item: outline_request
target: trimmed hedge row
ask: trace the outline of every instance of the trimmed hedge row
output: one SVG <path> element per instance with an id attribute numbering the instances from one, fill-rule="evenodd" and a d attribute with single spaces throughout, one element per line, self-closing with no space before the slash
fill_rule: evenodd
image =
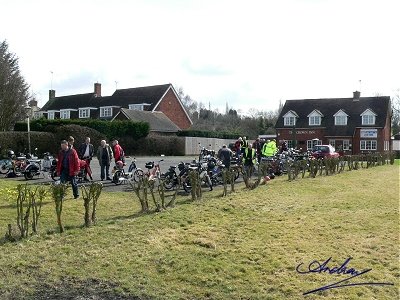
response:
<path id="1" fill-rule="evenodd" d="M 109 139 L 116 138 L 120 138 L 124 136 L 130 136 L 136 139 L 146 137 L 149 133 L 150 128 L 148 123 L 144 122 L 137 122 L 116 120 L 111 122 L 109 121 L 94 119 L 83 120 L 69 119 L 61 119 L 49 120 L 43 118 L 30 121 L 30 127 L 31 131 L 40 131 L 53 132 L 54 127 L 69 125 L 77 125 L 91 128 L 103 134 Z M 19 122 L 15 124 L 14 131 L 27 131 L 27 122 Z"/>
<path id="2" fill-rule="evenodd" d="M 13 150 L 16 153 L 23 152 L 27 152 L 29 147 L 28 142 L 28 136 L 27 132 L 22 132 L 8 131 L 6 132 L 0 132 L 0 136 L 1 156 L 4 156 L 9 149 Z M 31 141 L 31 149 L 33 153 L 35 148 L 38 148 L 37 153 L 40 157 L 45 152 L 57 153 L 61 145 L 56 141 L 54 133 L 44 132 L 30 132 Z"/>
<path id="3" fill-rule="evenodd" d="M 67 125 L 65 126 L 52 126 L 52 132 L 41 132 L 33 131 L 30 133 L 31 137 L 31 148 L 33 153 L 35 148 L 39 148 L 36 152 L 40 158 L 44 152 L 49 152 L 55 155 L 60 149 L 60 141 L 69 137 L 73 136 L 75 140 L 75 148 L 84 142 L 86 136 L 91 137 L 91 142 L 94 146 L 96 150 L 102 139 L 109 141 L 105 136 L 94 129 L 77 125 Z M 119 142 L 127 155 L 184 155 L 185 151 L 185 142 L 183 137 L 169 136 L 149 136 L 144 138 L 136 139 L 131 136 L 119 137 Z M 15 153 L 28 151 L 28 137 L 27 132 L 20 132 L 13 131 L 9 132 L 0 132 L 0 144 L 3 157 L 7 149 L 12 149 Z"/>
<path id="4" fill-rule="evenodd" d="M 211 131 L 191 130 L 185 130 L 177 133 L 178 136 L 189 137 L 202 137 L 211 138 L 230 139 L 237 139 L 237 137 L 242 135 L 240 133 L 226 132 Z"/>

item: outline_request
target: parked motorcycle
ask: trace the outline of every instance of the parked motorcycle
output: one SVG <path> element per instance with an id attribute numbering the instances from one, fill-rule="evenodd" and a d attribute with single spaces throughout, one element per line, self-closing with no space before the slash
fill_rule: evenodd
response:
<path id="1" fill-rule="evenodd" d="M 200 163 L 193 163 L 188 166 L 185 174 L 182 178 L 182 185 L 185 192 L 190 193 L 192 189 L 192 184 L 190 180 L 189 171 L 190 170 L 195 170 L 199 173 L 199 177 L 201 184 L 206 183 L 211 191 L 212 189 L 213 191 L 213 186 L 211 180 L 211 179 L 208 173 L 207 162 L 202 162 L 204 163 L 198 162 Z"/>
<path id="2" fill-rule="evenodd" d="M 41 172 L 46 172 L 50 174 L 50 175 L 53 180 L 57 180 L 58 179 L 56 175 L 56 159 L 48 152 L 47 152 L 43 154 L 43 160 L 35 159 L 35 157 L 31 156 L 32 158 L 31 159 L 27 159 L 27 164 L 24 170 L 23 171 L 24 176 L 26 180 L 31 180 L 34 176 L 38 176 L 43 173 Z"/>
<path id="3" fill-rule="evenodd" d="M 179 178 L 176 172 L 176 166 L 170 166 L 167 172 L 166 173 L 161 175 L 161 177 L 164 181 L 164 185 L 165 189 L 170 190 L 177 186 L 179 186 Z"/>

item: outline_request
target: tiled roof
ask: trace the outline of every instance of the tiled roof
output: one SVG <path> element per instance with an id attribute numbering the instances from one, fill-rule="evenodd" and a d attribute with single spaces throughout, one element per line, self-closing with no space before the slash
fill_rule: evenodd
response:
<path id="1" fill-rule="evenodd" d="M 99 107 L 99 98 L 95 98 L 94 93 L 89 93 L 85 94 L 81 94 L 73 95 L 66 96 L 56 97 L 48 101 L 41 109 L 41 111 L 55 110 L 66 109 L 77 109 L 80 107 Z"/>
<path id="2" fill-rule="evenodd" d="M 96 97 L 94 93 L 81 94 L 57 97 L 50 100 L 44 105 L 41 111 L 68 109 L 76 109 L 84 107 L 94 107 L 98 108 L 102 106 L 113 106 L 128 107 L 129 104 L 140 104 L 145 103 L 151 105 L 145 106 L 145 110 L 152 110 L 161 98 L 167 91 L 171 84 L 166 84 L 162 85 L 159 85 L 116 90 L 111 96 L 104 96 Z"/>
<path id="3" fill-rule="evenodd" d="M 116 90 L 112 96 L 112 101 L 117 105 L 121 105 L 117 103 L 139 104 L 146 103 L 151 105 L 147 107 L 146 106 L 146 110 L 152 110 L 161 98 L 166 92 L 170 86 L 170 84 L 165 84 L 163 85 L 159 85 L 142 87 L 123 89 Z"/>
<path id="4" fill-rule="evenodd" d="M 123 114 L 129 119 L 133 121 L 141 121 L 149 123 L 150 127 L 150 131 L 165 132 L 177 132 L 180 130 L 164 113 L 156 111 L 157 112 L 143 111 L 126 109 L 122 108 L 119 114 Z"/>
<path id="5" fill-rule="evenodd" d="M 299 117 L 296 121 L 296 128 L 316 128 L 325 127 L 325 136 L 352 136 L 356 127 L 384 127 L 389 112 L 390 98 L 389 96 L 380 96 L 376 97 L 360 97 L 358 101 L 353 101 L 353 98 L 338 98 L 316 99 L 287 100 L 279 116 L 275 128 L 288 128 L 288 126 L 284 126 L 284 121 L 283 117 L 287 112 L 291 110 L 297 113 Z M 371 126 L 362 125 L 362 117 L 359 115 L 368 109 L 372 110 L 377 115 L 375 125 Z M 341 109 L 349 116 L 347 126 L 335 126 L 334 121 L 335 119 L 333 115 Z M 319 110 L 323 115 L 320 126 L 310 126 L 308 116 L 313 110 Z"/>

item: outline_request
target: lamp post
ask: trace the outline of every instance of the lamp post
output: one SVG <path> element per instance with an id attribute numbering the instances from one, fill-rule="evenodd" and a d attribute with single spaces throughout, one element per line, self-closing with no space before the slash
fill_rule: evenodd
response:
<path id="1" fill-rule="evenodd" d="M 27 125 L 28 141 L 28 149 L 30 155 L 31 153 L 31 147 L 30 130 L 30 117 L 31 107 L 27 106 L 26 105 L 25 110 L 27 118 Z"/>

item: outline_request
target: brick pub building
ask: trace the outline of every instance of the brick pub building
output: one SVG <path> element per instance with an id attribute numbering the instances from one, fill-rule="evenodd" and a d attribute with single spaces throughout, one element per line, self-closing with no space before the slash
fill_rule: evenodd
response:
<path id="1" fill-rule="evenodd" d="M 360 92 L 355 91 L 352 98 L 336 98 L 314 99 L 287 100 L 279 116 L 276 125 L 277 141 L 280 145 L 285 140 L 290 148 L 302 149 L 303 151 L 310 150 L 314 144 L 330 144 L 338 151 L 343 151 L 344 154 L 355 154 L 371 152 L 382 152 L 390 150 L 391 127 L 391 108 L 389 96 L 367 97 L 360 97 Z"/>

